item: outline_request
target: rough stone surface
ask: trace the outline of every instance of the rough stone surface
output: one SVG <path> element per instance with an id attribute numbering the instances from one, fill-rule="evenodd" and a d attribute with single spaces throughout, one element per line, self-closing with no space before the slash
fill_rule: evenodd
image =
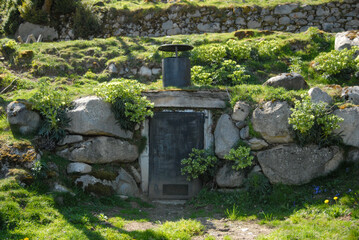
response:
<path id="1" fill-rule="evenodd" d="M 16 132 L 18 132 L 24 135 L 31 134 L 35 132 L 38 128 L 40 124 L 40 115 L 34 111 L 28 110 L 25 104 L 20 102 L 11 102 L 7 107 L 7 118 L 12 130 Z"/>
<path id="2" fill-rule="evenodd" d="M 232 169 L 231 165 L 227 163 L 221 168 L 219 170 L 216 175 L 216 181 L 218 186 L 222 188 L 237 188 L 243 186 L 245 178 L 243 171 L 237 171 Z"/>
<path id="3" fill-rule="evenodd" d="M 359 147 L 359 120 L 358 122 L 359 116 L 359 107 L 352 107 L 350 108 L 334 110 L 334 114 L 344 119 L 344 121 L 340 123 L 339 122 L 340 128 L 334 131 L 334 133 L 337 133 L 341 135 L 343 139 L 344 144 L 356 147 Z"/>
<path id="4" fill-rule="evenodd" d="M 308 92 L 309 96 L 311 97 L 311 101 L 315 103 L 324 102 L 329 104 L 332 103 L 333 100 L 332 99 L 326 92 L 317 87 L 313 87 L 315 88 L 311 88 Z"/>
<path id="5" fill-rule="evenodd" d="M 349 31 L 345 32 L 337 33 L 335 39 L 335 50 L 351 49 L 352 46 L 359 46 L 359 31 Z"/>
<path id="6" fill-rule="evenodd" d="M 131 175 L 122 168 L 121 168 L 118 176 L 114 182 L 114 188 L 117 194 L 129 196 L 138 196 L 139 194 L 139 190 L 135 181 Z"/>
<path id="7" fill-rule="evenodd" d="M 230 149 L 238 142 L 239 138 L 239 131 L 237 127 L 235 126 L 231 120 L 230 116 L 227 114 L 223 114 L 218 121 L 214 134 L 215 140 L 215 152 L 218 157 L 223 159 L 225 155 L 229 153 Z"/>
<path id="8" fill-rule="evenodd" d="M 65 138 L 62 139 L 58 144 L 58 145 L 62 146 L 64 145 L 71 144 L 83 141 L 83 136 L 79 135 L 66 135 Z"/>
<path id="9" fill-rule="evenodd" d="M 216 108 L 220 109 L 226 107 L 226 102 L 229 98 L 227 93 L 222 91 L 148 91 L 141 93 L 149 100 L 154 103 L 155 107 L 167 107 L 190 108 L 199 108 L 212 109 Z"/>
<path id="10" fill-rule="evenodd" d="M 283 73 L 279 75 L 271 78 L 266 81 L 263 85 L 265 85 L 275 87 L 282 87 L 288 90 L 293 90 L 308 89 L 309 87 L 308 85 L 304 79 L 300 74 L 296 73 Z"/>
<path id="11" fill-rule="evenodd" d="M 246 119 L 249 114 L 250 110 L 250 105 L 244 102 L 240 101 L 238 101 L 235 105 L 233 109 L 233 112 L 231 116 L 233 120 L 238 121 L 242 121 Z"/>
<path id="12" fill-rule="evenodd" d="M 292 138 L 289 129 L 288 119 L 290 115 L 290 108 L 287 102 L 278 102 L 280 101 L 271 102 L 271 101 L 264 104 L 262 108 L 257 108 L 253 113 L 252 122 L 254 130 L 260 133 L 267 142 L 272 143 L 288 143 L 294 140 Z"/>
<path id="13" fill-rule="evenodd" d="M 112 181 L 98 179 L 90 175 L 82 175 L 82 176 L 75 180 L 75 184 L 82 188 L 85 191 L 93 193 L 97 195 L 109 195 L 114 192 L 113 185 L 112 187 L 113 183 Z"/>
<path id="14" fill-rule="evenodd" d="M 287 4 L 285 5 L 280 5 L 276 6 L 274 10 L 274 14 L 278 14 L 281 15 L 286 14 L 290 14 L 292 11 L 298 7 L 298 5 L 294 4 Z"/>
<path id="15" fill-rule="evenodd" d="M 59 36 L 55 29 L 47 26 L 45 26 L 34 24 L 27 22 L 21 24 L 20 25 L 15 35 L 17 36 L 21 36 L 21 38 L 25 41 L 29 35 L 33 34 L 36 39 L 38 39 L 39 35 L 41 34 L 43 38 L 44 41 L 52 41 L 59 38 Z"/>
<path id="16" fill-rule="evenodd" d="M 109 137 L 97 137 L 93 138 L 57 153 L 59 155 L 72 161 L 77 162 L 82 162 L 92 164 L 99 164 L 115 162 L 119 162 L 123 163 L 132 162 L 136 160 L 139 155 L 137 146 L 131 144 L 126 141 L 121 140 Z"/>
<path id="17" fill-rule="evenodd" d="M 67 167 L 67 173 L 71 174 L 72 173 L 79 173 L 83 174 L 90 173 L 92 171 L 92 167 L 89 165 L 85 163 L 81 163 L 78 162 L 74 163 L 70 163 Z"/>
<path id="18" fill-rule="evenodd" d="M 326 175 L 337 168 L 343 160 L 344 162 L 343 153 L 337 146 L 333 147 L 321 148 L 315 145 L 313 145 L 302 147 L 292 144 L 294 145 L 281 145 L 271 149 L 259 152 L 257 155 L 259 163 L 264 173 L 268 178 L 272 184 L 281 183 L 291 185 L 298 185 L 307 183 L 315 178 Z"/>
<path id="19" fill-rule="evenodd" d="M 74 107 L 72 110 L 68 111 L 67 115 L 71 120 L 69 127 L 66 128 L 69 132 L 77 134 L 86 135 L 101 135 L 114 136 L 124 138 L 132 138 L 133 134 L 131 131 L 126 131 L 121 128 L 117 123 L 114 116 L 113 112 L 111 110 L 111 105 L 105 102 L 99 98 L 94 96 L 90 96 L 88 97 L 81 98 L 74 101 Z"/>
<path id="20" fill-rule="evenodd" d="M 136 182 L 136 183 L 140 183 L 141 181 L 141 175 L 137 169 L 133 166 L 131 164 L 130 169 L 130 171 L 133 177 Z"/>
<path id="21" fill-rule="evenodd" d="M 359 150 L 357 149 L 349 151 L 346 159 L 347 162 L 351 162 L 358 163 L 359 161 Z"/>
<path id="22" fill-rule="evenodd" d="M 249 138 L 249 127 L 247 126 L 243 128 L 240 130 L 240 137 L 241 139 L 245 139 Z"/>
<path id="23" fill-rule="evenodd" d="M 260 150 L 269 146 L 267 142 L 262 139 L 254 138 L 253 138 L 249 140 L 248 143 L 252 151 L 253 150 Z"/>
<path id="24" fill-rule="evenodd" d="M 351 102 L 356 105 L 359 105 L 359 86 L 354 86 L 352 87 L 347 87 L 343 88 L 341 96 L 346 100 Z"/>
<path id="25" fill-rule="evenodd" d="M 145 66 L 142 66 L 139 71 L 139 74 L 142 76 L 151 77 L 152 75 L 152 70 Z"/>

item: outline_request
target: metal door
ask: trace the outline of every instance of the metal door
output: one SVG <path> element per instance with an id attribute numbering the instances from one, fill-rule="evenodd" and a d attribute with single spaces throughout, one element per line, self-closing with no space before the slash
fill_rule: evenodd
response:
<path id="1" fill-rule="evenodd" d="M 149 189 L 149 197 L 153 199 L 188 199 L 195 195 L 201 189 L 201 184 L 199 180 L 188 182 L 185 176 L 181 175 L 181 160 L 187 157 L 193 148 L 202 149 L 204 144 L 204 113 L 190 112 L 157 112 L 150 121 L 150 136 L 149 143 L 150 149 L 149 156 L 150 160 Z"/>

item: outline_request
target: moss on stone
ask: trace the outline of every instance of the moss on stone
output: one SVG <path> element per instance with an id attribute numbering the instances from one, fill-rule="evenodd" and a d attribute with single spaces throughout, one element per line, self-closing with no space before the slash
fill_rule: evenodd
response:
<path id="1" fill-rule="evenodd" d="M 94 170 L 90 175 L 94 177 L 99 179 L 104 180 L 114 181 L 118 175 L 118 173 L 113 170 L 103 169 L 96 169 L 98 170 Z"/>
<path id="2" fill-rule="evenodd" d="M 114 194 L 115 192 L 113 188 L 111 186 L 105 185 L 101 183 L 96 183 L 92 185 L 90 184 L 83 190 L 88 193 L 92 193 L 99 196 L 110 196 Z"/>

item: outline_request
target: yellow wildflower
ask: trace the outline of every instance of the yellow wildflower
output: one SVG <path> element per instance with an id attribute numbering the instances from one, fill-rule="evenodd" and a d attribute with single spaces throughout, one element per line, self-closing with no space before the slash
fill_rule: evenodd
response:
<path id="1" fill-rule="evenodd" d="M 336 201 L 337 199 L 338 201 L 338 197 L 336 195 L 333 199 Z"/>
<path id="2" fill-rule="evenodd" d="M 325 200 L 324 203 L 327 204 L 329 203 L 329 200 Z"/>

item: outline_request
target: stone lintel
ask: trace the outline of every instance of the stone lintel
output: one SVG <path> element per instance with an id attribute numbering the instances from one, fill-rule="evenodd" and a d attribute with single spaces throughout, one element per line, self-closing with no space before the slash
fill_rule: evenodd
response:
<path id="1" fill-rule="evenodd" d="M 142 93 L 142 95 L 148 97 L 146 98 L 155 104 L 155 108 L 167 107 L 186 108 L 192 108 L 215 109 L 220 109 L 226 107 L 226 102 L 229 101 L 229 94 L 225 91 L 218 91 L 202 90 L 198 91 L 184 90 L 167 90 L 163 91 L 158 90 L 154 91 L 147 91 Z"/>

